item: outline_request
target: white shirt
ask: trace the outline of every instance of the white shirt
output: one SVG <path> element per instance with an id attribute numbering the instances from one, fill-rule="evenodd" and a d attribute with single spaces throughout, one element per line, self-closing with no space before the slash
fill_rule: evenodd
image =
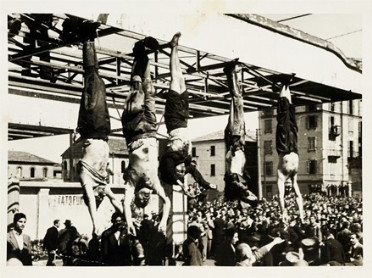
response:
<path id="1" fill-rule="evenodd" d="M 18 234 L 18 231 L 17 233 L 14 229 L 13 232 L 13 233 L 15 237 L 18 244 L 20 250 L 24 249 L 23 248 L 24 243 L 23 239 L 23 235 L 22 234 Z"/>

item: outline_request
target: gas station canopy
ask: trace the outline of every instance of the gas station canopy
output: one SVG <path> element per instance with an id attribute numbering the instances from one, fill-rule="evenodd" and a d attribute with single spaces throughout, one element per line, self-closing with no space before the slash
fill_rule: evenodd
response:
<path id="1" fill-rule="evenodd" d="M 223 70 L 227 62 L 239 57 L 241 68 L 240 81 L 244 99 L 244 112 L 265 110 L 277 104 L 279 84 L 283 74 L 295 74 L 290 87 L 295 105 L 306 105 L 316 103 L 335 102 L 362 98 L 362 92 L 352 87 L 343 86 L 337 87 L 321 78 L 305 78 L 306 72 L 302 74 L 301 70 L 281 71 L 275 66 L 265 68 L 246 60 L 246 53 L 238 49 L 229 56 L 221 55 L 219 43 L 223 44 L 224 36 L 214 36 L 213 34 L 205 35 L 205 40 L 214 40 L 215 51 L 203 44 L 203 50 L 195 48 L 191 42 L 188 46 L 183 44 L 183 36 L 180 41 L 179 55 L 189 93 L 190 117 L 197 118 L 228 114 L 230 101 L 227 83 Z M 8 18 L 8 56 L 9 94 L 27 97 L 32 97 L 71 103 L 79 103 L 83 86 L 82 51 L 82 43 L 71 38 L 63 37 L 63 23 L 67 18 L 74 19 L 77 15 L 63 14 L 10 14 Z M 168 88 L 170 80 L 169 63 L 170 49 L 161 47 L 171 36 L 148 33 L 142 28 L 143 34 L 136 30 L 136 24 L 129 24 L 125 26 L 114 26 L 109 19 L 112 15 L 100 14 L 95 20 L 102 22 L 97 31 L 96 47 L 99 63 L 99 73 L 106 85 L 108 106 L 112 108 L 122 109 L 129 92 L 129 83 L 133 56 L 131 51 L 135 42 L 148 36 L 152 36 L 159 40 L 160 48 L 155 52 L 148 51 L 151 64 L 152 76 L 157 93 L 156 104 L 157 112 L 162 113 L 165 101 L 163 94 Z M 295 40 L 293 30 L 284 30 L 280 24 L 251 15 L 219 15 L 218 24 L 236 24 L 240 28 L 256 28 L 258 32 L 271 32 L 277 37 L 287 33 L 285 40 Z M 71 129 L 65 126 L 57 127 L 41 126 L 9 122 L 8 140 L 71 133 Z M 338 67 L 343 67 L 342 71 L 350 72 L 350 80 L 361 79 L 361 69 L 350 61 L 342 61 Z M 309 47 L 322 47 L 321 43 L 310 36 L 306 38 L 300 33 L 302 43 Z M 331 53 L 325 49 L 332 59 L 342 60 L 342 55 L 337 55 L 337 49 Z M 267 57 L 271 53 L 265 53 L 266 45 L 261 54 Z M 313 68 L 314 73 L 319 70 Z M 329 44 L 323 48 L 329 48 Z"/>

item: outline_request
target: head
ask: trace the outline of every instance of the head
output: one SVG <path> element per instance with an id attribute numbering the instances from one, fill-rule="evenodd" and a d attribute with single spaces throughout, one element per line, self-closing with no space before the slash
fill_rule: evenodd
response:
<path id="1" fill-rule="evenodd" d="M 58 228 L 60 227 L 60 221 L 61 220 L 57 219 L 53 221 L 53 225 Z"/>
<path id="2" fill-rule="evenodd" d="M 64 224 L 66 227 L 67 228 L 71 227 L 72 225 L 71 220 L 65 220 Z"/>
<path id="3" fill-rule="evenodd" d="M 309 219 L 309 220 L 311 224 L 315 224 L 316 222 L 316 216 L 315 215 L 311 215 Z"/>
<path id="4" fill-rule="evenodd" d="M 349 241 L 351 245 L 356 245 L 354 244 L 358 243 L 358 239 L 356 233 L 352 232 L 349 234 Z"/>
<path id="5" fill-rule="evenodd" d="M 185 163 L 181 162 L 183 163 L 179 163 L 175 168 L 175 173 L 178 179 L 182 181 L 184 180 L 185 172 L 186 172 L 186 168 Z"/>
<path id="6" fill-rule="evenodd" d="M 151 198 L 152 190 L 152 189 L 147 186 L 144 186 L 135 193 L 135 197 L 134 202 L 137 207 L 141 208 L 145 208 L 149 203 Z"/>
<path id="7" fill-rule="evenodd" d="M 201 233 L 201 231 L 198 226 L 194 225 L 192 225 L 188 227 L 187 232 L 187 236 L 193 238 L 195 240 L 196 240 L 200 237 Z"/>
<path id="8" fill-rule="evenodd" d="M 252 251 L 250 247 L 247 243 L 239 243 L 236 248 L 236 251 L 237 261 L 241 261 L 246 260 L 246 259 L 251 260 L 252 256 Z"/>
<path id="9" fill-rule="evenodd" d="M 225 231 L 226 239 L 233 245 L 235 245 L 238 241 L 239 239 L 237 230 L 234 228 L 229 228 Z"/>
<path id="10" fill-rule="evenodd" d="M 15 215 L 14 213 L 13 222 L 14 228 L 17 232 L 21 233 L 24 229 L 27 221 L 26 216 L 24 213 L 16 213 Z"/>
<path id="11" fill-rule="evenodd" d="M 115 230 L 119 230 L 122 226 L 124 222 L 124 217 L 121 213 L 117 212 L 114 212 L 111 217 L 111 223 L 112 223 Z"/>

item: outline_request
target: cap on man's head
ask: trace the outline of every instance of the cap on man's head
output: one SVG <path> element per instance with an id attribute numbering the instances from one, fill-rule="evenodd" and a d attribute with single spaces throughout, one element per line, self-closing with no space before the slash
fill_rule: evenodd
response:
<path id="1" fill-rule="evenodd" d="M 285 257 L 285 261 L 280 263 L 280 266 L 308 266 L 308 262 L 301 258 L 300 254 L 296 252 L 291 251 L 287 253 Z"/>
<path id="2" fill-rule="evenodd" d="M 72 225 L 71 220 L 67 220 L 69 219 L 65 220 L 64 224 L 67 225 L 71 225 L 71 223 Z"/>

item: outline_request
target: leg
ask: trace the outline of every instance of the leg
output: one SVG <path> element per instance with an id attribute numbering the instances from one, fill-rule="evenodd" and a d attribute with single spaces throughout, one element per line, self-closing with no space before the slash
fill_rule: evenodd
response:
<path id="1" fill-rule="evenodd" d="M 293 183 L 293 188 L 296 195 L 296 201 L 298 206 L 301 223 L 303 223 L 303 202 L 302 195 L 299 188 L 297 181 L 297 174 L 295 174 L 292 181 Z"/>
<path id="2" fill-rule="evenodd" d="M 172 90 L 178 93 L 178 94 L 182 94 L 186 89 L 185 81 L 183 76 L 178 54 L 178 41 L 181 35 L 181 33 L 176 33 L 169 44 L 171 48 L 170 65 L 171 81 L 170 86 L 170 90 Z"/>
<path id="3" fill-rule="evenodd" d="M 281 169 L 278 168 L 277 173 L 277 183 L 279 194 L 279 203 L 282 215 L 282 219 L 286 222 L 286 217 L 287 217 L 285 209 L 284 194 L 285 196 L 285 184 L 286 178 L 284 174 L 282 173 Z"/>

